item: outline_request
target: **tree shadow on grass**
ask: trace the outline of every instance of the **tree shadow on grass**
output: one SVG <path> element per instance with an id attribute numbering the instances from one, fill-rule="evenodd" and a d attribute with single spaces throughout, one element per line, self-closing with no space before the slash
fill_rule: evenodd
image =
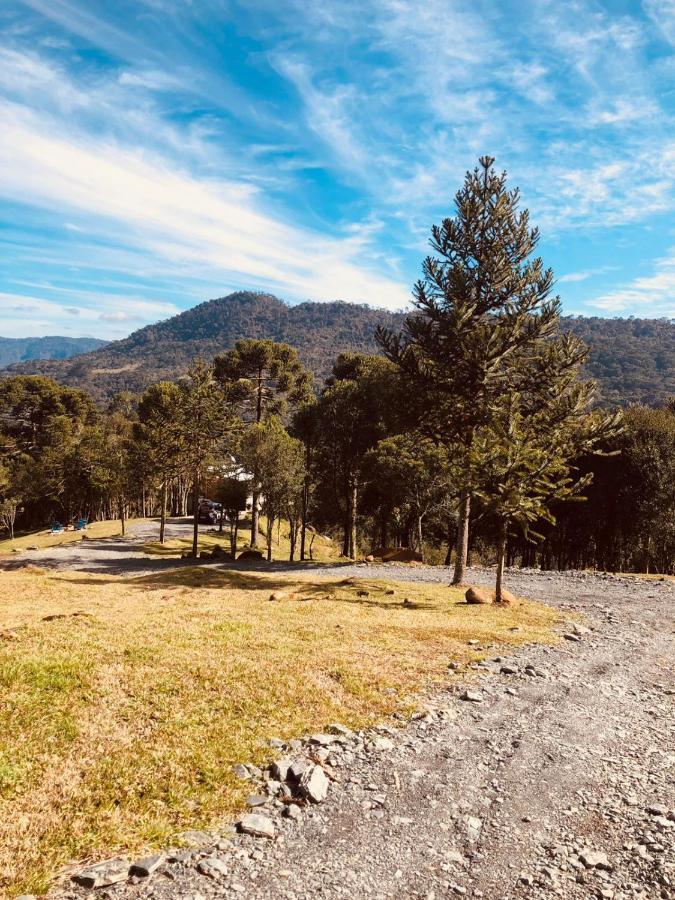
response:
<path id="1" fill-rule="evenodd" d="M 270 577 L 269 570 L 244 571 L 231 568 L 208 566 L 182 565 L 161 571 L 133 576 L 91 577 L 82 574 L 68 579 L 69 583 L 94 586 L 105 584 L 115 584 L 147 590 L 164 590 L 177 587 L 187 587 L 196 589 L 230 589 L 248 591 L 284 592 L 289 596 L 270 602 L 277 606 L 321 600 L 386 609 L 407 609 L 411 611 L 434 608 L 434 604 L 418 599 L 412 600 L 385 593 L 392 589 L 364 580 L 333 580 L 317 583 L 293 580 L 291 572 L 288 577 Z"/>

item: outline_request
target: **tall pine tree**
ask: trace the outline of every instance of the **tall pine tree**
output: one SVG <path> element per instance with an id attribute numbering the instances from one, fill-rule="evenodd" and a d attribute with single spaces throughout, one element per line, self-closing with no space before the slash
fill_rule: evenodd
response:
<path id="1" fill-rule="evenodd" d="M 446 447 L 459 464 L 459 505 L 454 583 L 463 583 L 468 549 L 470 512 L 480 463 L 476 453 L 476 434 L 494 420 L 510 382 L 515 358 L 555 332 L 559 315 L 559 300 L 551 297 L 553 273 L 533 254 L 539 239 L 539 230 L 530 227 L 528 210 L 519 210 L 519 190 L 507 190 L 506 173 L 496 174 L 491 157 L 481 157 L 479 166 L 468 174 L 455 199 L 455 215 L 432 228 L 431 245 L 435 255 L 424 259 L 422 279 L 414 286 L 414 302 L 417 311 L 407 318 L 402 335 L 379 328 L 377 339 L 387 358 L 398 364 L 416 397 L 418 427 Z"/>

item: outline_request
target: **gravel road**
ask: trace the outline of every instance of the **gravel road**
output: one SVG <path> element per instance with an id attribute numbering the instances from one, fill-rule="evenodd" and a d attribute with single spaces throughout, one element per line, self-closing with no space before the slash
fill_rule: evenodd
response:
<path id="1" fill-rule="evenodd" d="M 311 753 L 326 764 L 335 778 L 324 802 L 299 809 L 298 820 L 282 817 L 283 804 L 270 798 L 257 810 L 274 823 L 274 840 L 223 831 L 191 835 L 195 849 L 163 856 L 151 878 L 134 878 L 93 892 L 69 886 L 56 893 L 61 897 L 146 898 L 192 900 L 214 897 L 281 898 L 417 898 L 474 897 L 495 900 L 518 898 L 675 898 L 675 583 L 573 573 L 554 574 L 509 571 L 507 584 L 515 593 L 545 601 L 571 613 L 584 613 L 590 632 L 566 626 L 569 637 L 553 648 L 530 646 L 509 657 L 495 657 L 475 671 L 464 671 L 450 689 L 426 701 L 423 714 L 398 729 L 350 736 Z M 139 556 L 134 540 L 114 539 L 63 550 L 29 553 L 32 562 L 91 571 L 151 571 L 167 565 Z M 321 573 L 447 582 L 449 573 L 440 568 L 347 565 L 320 567 Z M 297 743 L 284 751 L 293 758 L 308 758 L 310 745 Z M 494 573 L 473 569 L 469 580 L 489 585 Z M 265 794 L 265 777 L 250 789 Z M 274 572 L 289 571 L 288 564 L 272 564 Z"/>

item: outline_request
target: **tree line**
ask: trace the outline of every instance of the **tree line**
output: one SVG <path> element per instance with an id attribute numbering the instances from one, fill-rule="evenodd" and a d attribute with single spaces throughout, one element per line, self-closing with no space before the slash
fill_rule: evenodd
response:
<path id="1" fill-rule="evenodd" d="M 250 546 L 260 543 L 258 509 L 264 514 L 267 555 L 271 559 L 274 524 L 283 518 L 289 523 L 291 557 L 308 558 L 313 533 L 336 535 L 345 558 L 405 545 L 423 557 L 454 564 L 454 583 L 463 583 L 470 556 L 497 562 L 496 597 L 500 601 L 505 564 L 672 571 L 675 554 L 675 406 L 630 408 L 623 417 L 596 404 L 595 384 L 580 377 L 588 352 L 582 341 L 561 329 L 559 299 L 553 295 L 554 275 L 535 254 L 539 233 L 491 158 L 482 158 L 456 195 L 454 213 L 432 229 L 431 249 L 414 290 L 413 309 L 400 331 L 377 329 L 380 356 L 341 353 L 322 389 L 315 395 L 311 376 L 290 346 L 269 340 L 243 339 L 209 365 L 196 360 L 186 378 L 154 384 L 139 397 L 121 393 L 103 413 L 86 394 L 39 376 L 17 376 L 0 383 L 0 493 L 5 519 L 18 514 L 22 528 L 44 524 L 50 517 L 159 515 L 162 541 L 167 513 L 195 512 L 193 554 L 197 553 L 199 498 L 207 494 L 222 502 L 234 547 L 246 490 L 253 495 Z"/>

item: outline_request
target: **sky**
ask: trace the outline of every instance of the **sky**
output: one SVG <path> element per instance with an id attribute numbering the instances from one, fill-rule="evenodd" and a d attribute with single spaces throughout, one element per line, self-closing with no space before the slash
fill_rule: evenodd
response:
<path id="1" fill-rule="evenodd" d="M 204 301 L 240 289 L 267 290 L 291 302 L 343 300 L 399 310 L 409 304 L 433 223 L 452 213 L 455 191 L 482 154 L 494 155 L 541 231 L 540 255 L 554 270 L 565 314 L 675 318 L 675 0 L 564 0 L 321 0 L 114 0 L 2 0 L 0 18 L 0 335 L 12 337 L 58 334 L 114 339 Z"/>

